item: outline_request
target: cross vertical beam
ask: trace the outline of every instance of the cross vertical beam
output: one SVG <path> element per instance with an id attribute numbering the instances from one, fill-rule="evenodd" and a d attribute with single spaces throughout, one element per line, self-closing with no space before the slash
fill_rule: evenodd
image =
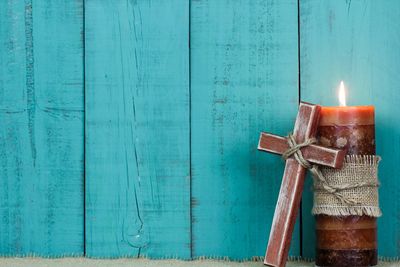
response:
<path id="1" fill-rule="evenodd" d="M 286 263 L 292 235 L 297 215 L 299 208 L 305 179 L 306 169 L 299 164 L 293 157 L 286 159 L 285 169 L 273 220 L 267 249 L 264 264 L 268 266 L 279 267 L 284 267 Z M 302 102 L 301 101 L 293 133 L 295 139 L 298 144 L 302 143 L 308 139 L 315 137 L 319 121 L 320 106 Z M 305 158 L 319 164 L 337 168 L 341 168 L 345 155 L 345 151 L 327 148 L 315 145 L 303 148 L 302 151 L 307 152 Z M 258 149 L 276 154 L 280 154 L 284 152 L 284 148 L 288 148 L 287 144 L 282 143 L 282 138 L 264 133 L 262 132 Z"/>

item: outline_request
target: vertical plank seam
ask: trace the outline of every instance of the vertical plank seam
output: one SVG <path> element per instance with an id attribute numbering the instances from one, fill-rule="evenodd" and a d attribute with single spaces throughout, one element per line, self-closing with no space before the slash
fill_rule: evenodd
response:
<path id="1" fill-rule="evenodd" d="M 190 256 L 189 254 L 190 259 L 193 259 L 193 221 L 192 214 L 193 216 L 192 191 L 192 134 L 192 96 L 191 87 L 192 83 L 191 78 L 191 63 L 192 65 L 191 56 L 191 0 L 188 0 L 188 76 L 189 74 L 188 81 L 188 85 L 189 95 L 188 93 L 189 101 L 189 224 L 190 222 L 189 229 L 190 235 L 189 240 Z"/>
<path id="2" fill-rule="evenodd" d="M 300 19 L 301 21 L 300 12 L 300 0 L 297 0 L 297 47 L 298 70 L 298 101 L 300 105 L 301 99 L 301 42 L 301 38 Z M 303 258 L 303 203 L 301 199 L 300 203 L 299 216 L 299 240 L 300 244 L 299 247 L 300 253 L 300 257 Z"/>
<path id="3" fill-rule="evenodd" d="M 36 155 L 35 132 L 35 113 L 36 105 L 35 94 L 34 71 L 34 63 L 33 24 L 33 11 L 32 0 L 25 0 L 25 36 L 26 70 L 26 83 L 27 103 L 28 125 L 31 153 L 33 164 L 34 167 L 36 164 Z"/>
<path id="4" fill-rule="evenodd" d="M 86 245 L 86 207 L 86 152 L 86 138 L 87 140 L 86 131 L 86 75 L 86 22 L 85 24 L 86 18 L 86 10 L 85 8 L 86 0 L 83 0 L 82 3 L 82 40 L 83 58 L 82 56 L 83 72 L 83 97 L 84 105 L 83 120 L 84 121 L 83 130 L 84 141 L 83 148 L 83 254 L 85 258 L 87 256 Z"/>

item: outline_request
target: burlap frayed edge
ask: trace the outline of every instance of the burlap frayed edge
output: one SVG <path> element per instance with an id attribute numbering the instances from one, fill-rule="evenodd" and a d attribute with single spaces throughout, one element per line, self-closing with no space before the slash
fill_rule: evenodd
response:
<path id="1" fill-rule="evenodd" d="M 381 158 L 380 156 L 372 155 L 346 155 L 345 162 L 345 163 L 352 164 L 365 164 L 373 166 L 377 166 L 381 160 Z"/>
<path id="2" fill-rule="evenodd" d="M 318 215 L 341 216 L 352 216 L 350 215 L 359 216 L 366 215 L 372 217 L 382 217 L 382 212 L 380 207 L 372 206 L 351 206 L 347 207 L 339 206 L 341 207 L 326 206 L 322 206 L 320 205 L 312 208 L 312 215 Z M 378 166 L 381 160 L 381 156 L 371 155 L 347 155 L 345 159 L 345 164 L 358 164 L 374 166 Z"/>
<path id="3" fill-rule="evenodd" d="M 313 207 L 312 212 L 313 215 L 319 215 L 340 216 L 347 216 L 354 215 L 359 216 L 366 215 L 372 217 L 378 217 L 382 216 L 381 208 L 377 207 L 357 207 L 359 206 L 353 207 L 325 207 L 319 206 L 317 207 Z"/>

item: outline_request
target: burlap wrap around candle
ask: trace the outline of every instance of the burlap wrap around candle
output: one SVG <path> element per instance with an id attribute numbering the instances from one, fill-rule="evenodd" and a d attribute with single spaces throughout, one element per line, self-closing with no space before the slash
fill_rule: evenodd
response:
<path id="1" fill-rule="evenodd" d="M 347 155 L 342 169 L 335 169 L 327 167 L 319 167 L 322 174 L 322 178 L 318 176 L 314 176 L 314 205 L 312 211 L 313 215 L 346 216 L 355 215 L 359 216 L 366 215 L 372 217 L 380 217 L 382 213 L 379 206 L 378 189 L 379 184 L 378 177 L 378 168 L 380 157 L 372 155 Z"/>

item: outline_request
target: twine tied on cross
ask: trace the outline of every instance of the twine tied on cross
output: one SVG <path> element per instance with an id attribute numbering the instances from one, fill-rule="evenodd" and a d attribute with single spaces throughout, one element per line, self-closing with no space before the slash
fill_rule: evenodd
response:
<path id="1" fill-rule="evenodd" d="M 311 138 L 304 141 L 303 143 L 297 144 L 295 138 L 292 133 L 287 136 L 287 141 L 290 148 L 283 153 L 282 156 L 285 160 L 292 156 L 296 159 L 299 164 L 305 168 L 310 170 L 314 178 L 318 180 L 320 185 L 319 190 L 323 190 L 331 194 L 341 201 L 344 205 L 351 206 L 361 204 L 357 200 L 344 196 L 341 191 L 349 189 L 359 188 L 364 187 L 378 187 L 380 183 L 376 182 L 361 182 L 353 184 L 343 184 L 339 186 L 333 186 L 329 184 L 322 173 L 317 165 L 312 164 L 304 158 L 302 154 L 301 149 L 317 142 L 316 138 Z"/>

